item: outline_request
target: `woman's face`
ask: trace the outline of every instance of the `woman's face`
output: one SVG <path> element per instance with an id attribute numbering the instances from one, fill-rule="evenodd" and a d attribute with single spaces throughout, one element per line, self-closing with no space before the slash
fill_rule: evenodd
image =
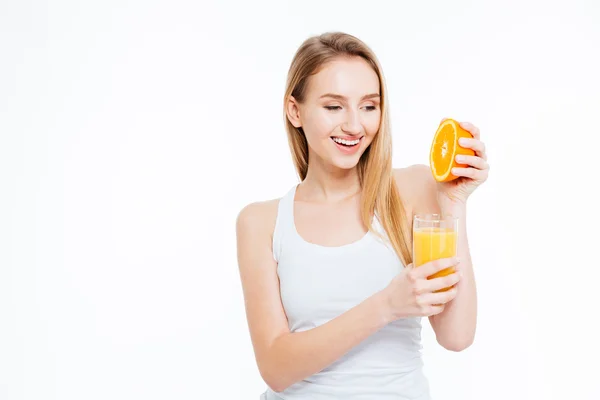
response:
<path id="1" fill-rule="evenodd" d="M 379 128 L 381 116 L 379 82 L 377 74 L 365 60 L 359 57 L 340 59 L 330 62 L 309 79 L 305 101 L 301 105 L 292 97 L 288 103 L 288 117 L 295 127 L 302 127 L 309 146 L 309 165 L 315 161 L 320 161 L 326 166 L 332 166 L 342 169 L 350 169 L 356 166 L 361 156 L 371 143 Z"/>

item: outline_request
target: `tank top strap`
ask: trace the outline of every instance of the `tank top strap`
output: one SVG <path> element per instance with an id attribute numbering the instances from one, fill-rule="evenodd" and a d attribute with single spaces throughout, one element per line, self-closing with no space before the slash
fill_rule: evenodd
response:
<path id="1" fill-rule="evenodd" d="M 379 214 L 375 211 L 372 221 L 372 229 L 376 232 L 381 236 L 375 236 L 378 241 L 386 246 L 390 249 L 395 252 L 395 251 L 387 233 L 381 222 Z"/>
<path id="2" fill-rule="evenodd" d="M 273 241 L 272 245 L 273 253 L 273 257 L 278 263 L 280 258 L 284 239 L 294 237 L 292 235 L 294 227 L 293 215 L 294 201 L 297 185 L 295 185 L 279 200 L 278 209 L 275 226 L 273 234 Z"/>

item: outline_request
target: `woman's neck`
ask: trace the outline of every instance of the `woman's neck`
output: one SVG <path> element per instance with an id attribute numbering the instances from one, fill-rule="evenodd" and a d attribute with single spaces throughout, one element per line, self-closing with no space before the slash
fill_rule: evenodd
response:
<path id="1" fill-rule="evenodd" d="M 333 203 L 345 200 L 357 194 L 361 191 L 357 167 L 347 170 L 336 168 L 327 169 L 323 168 L 313 168 L 309 165 L 306 178 L 301 182 L 302 197 L 308 201 L 315 202 Z"/>

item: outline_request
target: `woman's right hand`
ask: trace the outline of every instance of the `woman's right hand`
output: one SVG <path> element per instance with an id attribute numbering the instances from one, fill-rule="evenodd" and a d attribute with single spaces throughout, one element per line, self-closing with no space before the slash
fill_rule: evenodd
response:
<path id="1" fill-rule="evenodd" d="M 450 267 L 457 266 L 458 258 L 445 258 L 426 263 L 418 267 L 414 267 L 411 263 L 395 277 L 383 291 L 386 301 L 387 311 L 392 321 L 402 318 L 430 316 L 438 314 L 444 310 L 445 304 L 454 299 L 457 293 L 457 289 L 454 285 L 459 281 L 459 273 L 455 272 L 446 276 L 430 279 L 426 279 L 437 272 Z M 434 292 L 451 286 L 450 290 L 434 293 Z"/>

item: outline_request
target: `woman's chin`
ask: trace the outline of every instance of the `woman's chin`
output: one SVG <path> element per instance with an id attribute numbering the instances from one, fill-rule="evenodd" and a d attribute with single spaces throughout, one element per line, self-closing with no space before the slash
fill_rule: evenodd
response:
<path id="1" fill-rule="evenodd" d="M 355 168 L 357 166 L 360 159 L 360 155 L 356 154 L 358 155 L 354 155 L 351 157 L 344 157 L 342 158 L 338 157 L 334 157 L 331 161 L 331 165 L 339 169 L 347 170 Z"/>

